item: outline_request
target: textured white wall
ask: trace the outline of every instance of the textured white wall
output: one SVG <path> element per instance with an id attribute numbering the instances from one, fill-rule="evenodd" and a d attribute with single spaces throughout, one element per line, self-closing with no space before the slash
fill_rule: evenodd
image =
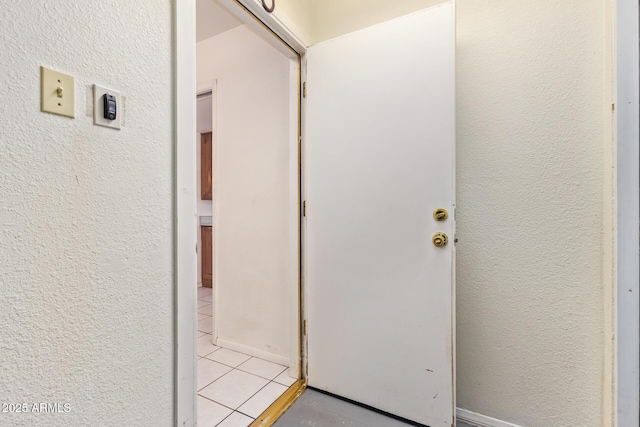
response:
<path id="1" fill-rule="evenodd" d="M 297 267 L 294 249 L 289 224 L 297 222 L 297 214 L 289 209 L 289 158 L 298 154 L 289 152 L 289 60 L 246 27 L 241 26 L 197 44 L 198 63 L 197 78 L 199 83 L 217 80 L 216 121 L 216 146 L 214 150 L 214 231 L 215 250 L 214 285 L 217 335 L 219 339 L 276 356 L 279 362 L 288 363 L 290 347 L 290 294 L 297 284 Z"/>
<path id="2" fill-rule="evenodd" d="M 502 1 L 478 2 L 461 0 L 458 13 L 458 230 L 460 241 L 458 252 L 458 374 L 459 406 L 528 426 L 601 426 L 604 337 L 602 251 L 605 138 L 604 134 L 605 70 L 605 0 L 516 2 Z"/>
<path id="3" fill-rule="evenodd" d="M 611 43 L 605 28 L 605 0 L 515 2 L 506 0 L 457 0 L 457 179 L 458 227 L 457 382 L 459 407 L 525 426 L 600 426 L 602 421 L 603 341 L 604 275 L 603 262 L 603 161 L 610 154 L 604 133 L 606 43 Z M 316 42 L 440 2 L 435 0 L 384 2 L 326 0 L 313 2 L 313 38 Z"/>
<path id="4" fill-rule="evenodd" d="M 135 4 L 121 0 L 87 3 L 25 1 L 0 3 L 0 39 L 4 55 L 0 65 L 1 132 L 0 145 L 0 242 L 0 325 L 0 394 L 6 402 L 70 402 L 72 412 L 62 415 L 2 415 L 1 423 L 9 425 L 170 425 L 172 416 L 171 295 L 171 113 L 170 1 L 156 0 Z M 503 0 L 458 0 L 458 233 L 458 402 L 461 407 L 527 426 L 600 426 L 602 363 L 602 261 L 601 252 L 603 133 L 602 106 L 604 85 L 605 0 L 514 2 Z M 76 120 L 39 113 L 39 68 L 41 64 L 76 75 Z M 94 127 L 84 113 L 86 86 L 95 82 L 119 89 L 127 99 L 126 125 L 120 132 Z M 329 11 L 311 24 L 318 34 L 336 34 Z M 378 15 L 379 2 L 372 8 L 358 8 L 354 13 Z M 115 41 L 102 43 L 107 30 Z M 359 29 L 346 25 L 338 33 Z M 355 17 L 338 22 L 361 22 Z M 403 13 L 388 12 L 389 19 Z M 425 0 L 416 9 L 432 4 Z"/>
<path id="5" fill-rule="evenodd" d="M 3 50 L 0 65 L 0 92 L 2 119 L 0 123 L 0 323 L 0 395 L 2 402 L 69 402 L 69 414 L 0 414 L 0 424 L 10 426 L 170 426 L 173 418 L 172 247 L 171 2 L 167 0 L 78 2 L 25 0 L 0 2 L 0 44 Z M 71 119 L 39 112 L 40 64 L 75 75 L 76 81 L 76 119 Z M 94 83 L 120 90 L 127 100 L 126 126 L 119 131 L 94 126 L 85 112 L 88 85 Z"/>

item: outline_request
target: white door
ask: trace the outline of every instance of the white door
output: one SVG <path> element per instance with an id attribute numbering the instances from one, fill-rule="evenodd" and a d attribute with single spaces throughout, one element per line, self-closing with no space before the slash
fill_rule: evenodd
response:
<path id="1" fill-rule="evenodd" d="M 307 332 L 309 385 L 424 425 L 450 427 L 454 422 L 455 397 L 454 378 L 455 339 L 454 330 L 454 143 L 455 139 L 454 54 L 455 44 L 453 4 L 448 3 L 312 46 L 308 51 L 305 160 Z M 448 235 L 448 246 L 436 247 L 431 239 L 438 232 Z M 435 221 L 433 211 L 444 207 L 450 215 L 446 221 Z"/>

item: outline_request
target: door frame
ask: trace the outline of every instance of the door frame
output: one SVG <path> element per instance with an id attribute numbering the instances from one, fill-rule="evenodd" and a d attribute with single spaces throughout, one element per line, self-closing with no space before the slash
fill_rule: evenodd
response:
<path id="1" fill-rule="evenodd" d="M 613 372 L 607 375 L 612 381 L 613 411 L 611 425 L 639 427 L 640 395 L 640 250 L 639 245 L 640 211 L 639 206 L 640 182 L 639 140 L 640 136 L 639 97 L 640 84 L 639 19 L 639 0 L 616 0 L 613 15 L 613 41 L 612 64 L 613 70 L 613 133 L 614 149 L 612 181 L 613 207 L 613 266 L 614 284 L 611 299 L 613 328 L 607 331 L 607 346 L 613 345 L 613 364 Z"/>
<path id="2" fill-rule="evenodd" d="M 173 1 L 173 61 L 174 173 L 174 363 L 174 425 L 184 427 L 195 426 L 197 422 L 196 385 L 197 379 L 196 357 L 197 245 L 197 191 L 195 167 L 196 159 L 195 141 L 196 137 L 196 0 Z M 275 48 L 289 57 L 293 51 L 299 57 L 301 80 L 304 75 L 306 46 L 281 20 L 265 11 L 259 0 L 218 0 L 223 5 L 246 25 L 253 29 Z M 299 326 L 302 306 L 298 306 L 291 320 Z M 300 268 L 297 302 L 302 301 Z M 302 351 L 299 332 L 292 328 L 300 351 Z M 298 122 L 298 135 L 301 135 L 301 112 Z M 301 263 L 301 246 L 298 238 L 298 256 Z M 303 108 L 299 93 L 296 97 L 301 110 Z M 298 166 L 300 167 L 300 149 L 298 144 Z M 296 226 L 301 233 L 300 217 Z"/>

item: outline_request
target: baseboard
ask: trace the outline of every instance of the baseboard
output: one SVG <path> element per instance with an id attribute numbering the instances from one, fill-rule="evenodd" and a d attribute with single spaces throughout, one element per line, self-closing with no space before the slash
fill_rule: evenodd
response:
<path id="1" fill-rule="evenodd" d="M 217 338 L 215 345 L 231 350 L 236 351 L 252 356 L 268 361 L 289 367 L 289 361 L 287 357 L 275 354 L 261 350 L 250 347 L 245 345 L 226 340 L 222 338 Z"/>
<path id="2" fill-rule="evenodd" d="M 457 408 L 456 413 L 456 417 L 457 421 L 461 421 L 476 427 L 522 427 L 517 425 L 480 414 L 468 410 Z"/>

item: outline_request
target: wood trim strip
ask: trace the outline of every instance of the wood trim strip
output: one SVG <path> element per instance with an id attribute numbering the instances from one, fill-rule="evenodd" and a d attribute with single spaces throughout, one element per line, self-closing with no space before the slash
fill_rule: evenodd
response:
<path id="1" fill-rule="evenodd" d="M 288 410 L 291 406 L 306 389 L 306 382 L 303 380 L 298 380 L 261 414 L 249 427 L 269 427 L 284 413 Z"/>
<path id="2" fill-rule="evenodd" d="M 212 200 L 212 132 L 201 133 L 201 200 Z"/>

